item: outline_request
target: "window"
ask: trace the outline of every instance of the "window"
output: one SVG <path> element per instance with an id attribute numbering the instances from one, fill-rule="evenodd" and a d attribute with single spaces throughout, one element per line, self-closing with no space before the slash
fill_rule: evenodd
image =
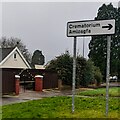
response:
<path id="1" fill-rule="evenodd" d="M 18 54 L 14 53 L 14 60 L 17 60 L 17 55 Z"/>

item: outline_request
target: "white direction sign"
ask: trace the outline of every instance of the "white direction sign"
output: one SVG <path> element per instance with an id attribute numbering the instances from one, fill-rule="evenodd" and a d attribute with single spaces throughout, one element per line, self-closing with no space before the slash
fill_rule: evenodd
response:
<path id="1" fill-rule="evenodd" d="M 96 20 L 80 21 L 76 21 L 68 22 L 67 25 L 67 36 L 70 37 L 86 36 L 98 35 L 113 34 L 115 33 L 115 20 L 113 19 L 109 20 Z"/>

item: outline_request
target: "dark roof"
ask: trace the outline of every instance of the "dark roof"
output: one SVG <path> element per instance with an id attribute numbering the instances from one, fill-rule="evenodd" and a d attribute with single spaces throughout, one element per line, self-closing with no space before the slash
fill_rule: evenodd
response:
<path id="1" fill-rule="evenodd" d="M 13 52 L 11 51 L 15 48 L 0 48 L 0 62 L 9 55 L 10 52 Z"/>

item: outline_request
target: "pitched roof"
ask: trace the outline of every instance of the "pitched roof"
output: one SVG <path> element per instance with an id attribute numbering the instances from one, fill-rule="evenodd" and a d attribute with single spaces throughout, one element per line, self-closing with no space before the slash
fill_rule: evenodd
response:
<path id="1" fill-rule="evenodd" d="M 10 54 L 14 48 L 0 48 L 0 62 Z"/>
<path id="2" fill-rule="evenodd" d="M 28 68 L 32 68 L 31 67 L 24 57 L 20 51 L 17 47 L 13 47 L 15 48 L 0 48 L 0 65 L 4 63 L 11 55 L 12 53 L 13 55 L 13 52 L 17 51 L 26 65 L 27 65 Z"/>

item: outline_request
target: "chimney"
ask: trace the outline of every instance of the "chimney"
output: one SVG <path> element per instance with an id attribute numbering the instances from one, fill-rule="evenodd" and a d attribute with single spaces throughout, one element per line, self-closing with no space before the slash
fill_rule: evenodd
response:
<path id="1" fill-rule="evenodd" d="M 120 8 L 120 0 L 118 3 L 118 8 Z"/>

